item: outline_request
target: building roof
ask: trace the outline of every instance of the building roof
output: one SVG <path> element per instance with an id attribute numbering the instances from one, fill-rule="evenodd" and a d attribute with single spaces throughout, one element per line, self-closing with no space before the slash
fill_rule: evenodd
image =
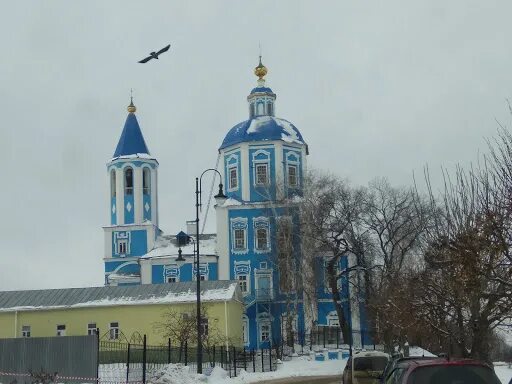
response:
<path id="1" fill-rule="evenodd" d="M 136 117 L 134 113 L 129 113 L 125 122 L 125 124 L 120 138 L 118 144 L 114 153 L 113 158 L 130 155 L 139 154 L 150 154 L 146 144 L 140 128 Z"/>
<path id="2" fill-rule="evenodd" d="M 179 248 L 175 235 L 159 235 L 156 239 L 154 248 L 140 258 L 153 258 L 160 257 L 177 256 Z M 216 242 L 217 234 L 200 234 L 200 256 L 216 256 Z M 188 244 L 181 247 L 183 255 L 195 255 L 196 251 L 194 237 L 192 239 Z"/>
<path id="3" fill-rule="evenodd" d="M 228 133 L 224 139 L 220 149 L 244 142 L 260 141 L 277 140 L 281 140 L 290 143 L 305 144 L 302 136 L 298 129 L 293 124 L 286 120 L 270 116 L 258 116 L 242 122 L 234 126 Z"/>
<path id="4" fill-rule="evenodd" d="M 196 282 L 178 282 L 173 283 L 124 286 L 110 286 L 82 288 L 12 291 L 6 291 L 0 292 L 0 312 L 5 312 L 72 308 L 99 307 L 123 305 L 167 304 L 176 303 L 192 303 L 196 301 Z M 220 280 L 216 281 L 201 281 L 201 301 L 206 302 L 212 302 L 236 300 L 241 301 L 238 284 L 234 281 Z"/>

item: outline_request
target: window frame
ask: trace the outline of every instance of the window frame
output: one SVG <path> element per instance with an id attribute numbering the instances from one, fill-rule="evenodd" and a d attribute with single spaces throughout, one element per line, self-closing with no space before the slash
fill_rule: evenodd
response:
<path id="1" fill-rule="evenodd" d="M 98 323 L 88 323 L 87 326 L 87 335 L 92 335 L 97 334 L 97 329 L 98 331 L 97 324 Z M 93 326 L 95 327 L 90 327 Z"/>
<path id="2" fill-rule="evenodd" d="M 236 275 L 236 279 L 240 287 L 242 294 L 244 294 L 244 295 L 249 293 L 249 275 L 246 273 L 240 273 Z M 245 289 L 242 287 L 245 286 Z M 240 278 L 245 278 L 243 279 Z"/>
<path id="3" fill-rule="evenodd" d="M 259 325 L 259 338 L 260 342 L 269 342 L 270 340 L 271 330 L 271 326 L 270 321 L 268 321 L 264 320 L 266 321 L 261 321 L 261 323 Z M 263 336 L 265 332 L 267 334 L 265 338 Z M 264 330 L 264 327 L 269 329 L 265 330 Z"/>
<path id="4" fill-rule="evenodd" d="M 287 167 L 287 183 L 289 187 L 296 188 L 299 186 L 298 179 L 298 165 L 296 164 L 288 164 Z M 294 179 L 294 183 L 291 182 L 291 179 L 292 175 L 290 172 L 291 169 L 295 170 L 294 171 L 294 176 L 293 174 Z"/>
<path id="5" fill-rule="evenodd" d="M 57 324 L 56 327 L 56 336 L 61 337 L 66 336 L 66 325 L 64 324 Z"/>
<path id="6" fill-rule="evenodd" d="M 123 180 L 124 194 L 128 196 L 133 196 L 134 192 L 134 172 L 133 167 L 129 166 L 124 168 L 123 173 Z M 130 183 L 128 183 L 128 172 L 130 172 Z M 132 184 L 129 187 L 128 184 Z"/>
<path id="7" fill-rule="evenodd" d="M 143 195 L 150 196 L 151 194 L 151 169 L 148 167 L 143 167 L 142 172 L 142 176 L 143 178 L 142 183 L 143 191 Z"/>
<path id="8" fill-rule="evenodd" d="M 119 322 L 110 322 L 109 325 L 109 340 L 118 340 L 119 338 L 120 331 Z"/>
<path id="9" fill-rule="evenodd" d="M 27 338 L 31 337 L 31 326 L 29 325 L 22 325 L 21 331 L 22 337 Z"/>
<path id="10" fill-rule="evenodd" d="M 254 167 L 255 169 L 255 185 L 258 187 L 265 187 L 269 185 L 270 185 L 269 169 L 269 165 L 268 162 L 262 162 L 258 163 L 255 163 Z M 265 179 L 264 182 L 260 182 L 260 177 L 259 168 L 264 168 L 265 169 L 264 174 Z"/>
<path id="11" fill-rule="evenodd" d="M 269 248 L 269 232 L 268 228 L 262 227 L 260 227 L 255 229 L 255 249 L 259 251 L 267 251 Z M 260 238 L 260 232 L 264 233 L 264 239 Z M 260 242 L 264 242 L 261 245 Z"/>
<path id="12" fill-rule="evenodd" d="M 233 249 L 237 251 L 241 251 L 246 249 L 247 248 L 246 239 L 246 229 L 240 228 L 235 228 L 233 231 L 234 235 L 233 244 Z M 241 234 L 241 237 L 237 237 L 237 234 Z"/>
<path id="13" fill-rule="evenodd" d="M 237 190 L 239 186 L 238 179 L 238 166 L 236 165 L 232 165 L 228 167 L 228 176 L 229 174 L 228 180 L 229 184 L 228 185 L 228 190 Z M 234 173 L 234 178 L 233 175 L 233 171 Z"/>

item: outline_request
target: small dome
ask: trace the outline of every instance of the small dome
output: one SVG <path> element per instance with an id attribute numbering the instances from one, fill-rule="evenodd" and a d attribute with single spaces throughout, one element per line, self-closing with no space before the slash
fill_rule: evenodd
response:
<path id="1" fill-rule="evenodd" d="M 228 133 L 224 139 L 220 149 L 222 149 L 243 142 L 281 140 L 290 143 L 305 144 L 301 134 L 297 128 L 291 123 L 286 120 L 269 116 L 258 116 L 235 125 Z"/>
<path id="2" fill-rule="evenodd" d="M 262 86 L 258 86 L 258 87 L 253 88 L 250 93 L 251 95 L 257 93 L 269 93 L 275 95 L 272 90 L 271 88 Z"/>

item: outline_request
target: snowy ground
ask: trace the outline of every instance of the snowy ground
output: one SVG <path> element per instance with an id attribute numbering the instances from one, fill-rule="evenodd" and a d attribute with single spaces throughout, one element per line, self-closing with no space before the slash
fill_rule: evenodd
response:
<path id="1" fill-rule="evenodd" d="M 511 382 L 512 376 L 512 365 L 507 363 L 499 362 L 495 363 L 494 364 L 494 368 L 497 375 L 503 384 L 508 384 L 510 380 Z"/>

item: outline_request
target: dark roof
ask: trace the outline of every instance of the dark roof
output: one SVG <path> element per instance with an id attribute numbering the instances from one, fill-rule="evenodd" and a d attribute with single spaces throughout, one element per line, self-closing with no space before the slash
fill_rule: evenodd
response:
<path id="1" fill-rule="evenodd" d="M 126 120 L 124 127 L 113 157 L 115 158 L 121 156 L 133 155 L 139 153 L 150 154 L 147 147 L 143 136 L 136 117 L 134 113 L 129 113 Z"/>
<path id="2" fill-rule="evenodd" d="M 138 285 L 128 286 L 111 286 L 79 288 L 11 291 L 0 292 L 0 311 L 43 309 L 47 307 L 90 307 L 110 305 L 156 304 L 176 302 L 194 302 L 196 295 L 196 282 L 179 282 L 175 283 Z M 201 295 L 203 301 L 223 301 L 237 298 L 237 283 L 229 280 L 219 280 L 215 281 L 201 281 Z"/>

